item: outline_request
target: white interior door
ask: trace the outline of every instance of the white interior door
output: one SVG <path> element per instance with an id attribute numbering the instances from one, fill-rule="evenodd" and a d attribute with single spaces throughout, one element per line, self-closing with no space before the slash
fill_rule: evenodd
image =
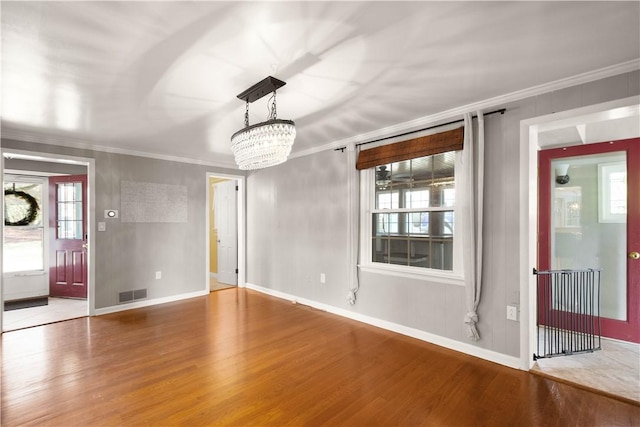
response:
<path id="1" fill-rule="evenodd" d="M 218 247 L 218 282 L 233 285 L 237 285 L 237 268 L 238 264 L 237 241 L 237 193 L 235 180 L 230 180 L 215 185 L 214 196 L 215 224 L 216 223 L 218 239 L 217 243 Z"/>

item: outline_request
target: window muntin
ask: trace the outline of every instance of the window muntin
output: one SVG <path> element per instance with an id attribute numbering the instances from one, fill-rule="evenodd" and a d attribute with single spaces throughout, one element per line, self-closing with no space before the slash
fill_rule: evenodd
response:
<path id="1" fill-rule="evenodd" d="M 44 186 L 42 181 L 35 182 L 28 180 L 23 181 L 13 177 L 13 180 L 5 181 L 3 186 L 5 191 L 10 189 L 28 194 L 34 199 L 37 205 L 37 213 L 33 221 L 26 225 L 5 225 L 4 231 L 3 264 L 3 273 L 38 271 L 44 270 L 44 242 L 43 199 Z M 5 197 L 5 220 L 25 217 L 28 206 L 19 198 Z"/>
<path id="2" fill-rule="evenodd" d="M 79 240 L 83 239 L 83 211 L 82 188 L 82 184 L 78 182 L 71 183 L 57 183 L 57 235 L 58 239 L 72 239 Z"/>
<path id="3" fill-rule="evenodd" d="M 375 168 L 374 198 L 375 202 L 371 215 L 371 262 L 398 265 L 448 271 L 452 271 L 454 251 L 453 243 L 455 211 L 455 151 L 383 165 Z"/>

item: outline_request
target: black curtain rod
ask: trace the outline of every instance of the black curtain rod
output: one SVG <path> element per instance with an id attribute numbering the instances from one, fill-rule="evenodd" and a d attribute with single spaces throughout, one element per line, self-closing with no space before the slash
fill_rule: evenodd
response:
<path id="1" fill-rule="evenodd" d="M 370 141 L 359 143 L 354 146 L 357 147 L 386 140 L 404 136 L 428 130 L 453 124 L 464 122 L 464 119 L 459 119 L 448 122 L 416 130 L 410 131 L 396 135 L 385 137 Z M 502 108 L 497 110 L 482 114 L 486 116 L 498 113 L 503 114 L 506 112 L 506 108 Z M 339 151 L 344 152 L 346 146 L 344 147 L 337 148 L 333 151 Z M 477 115 L 473 115 L 472 118 L 477 118 Z"/>

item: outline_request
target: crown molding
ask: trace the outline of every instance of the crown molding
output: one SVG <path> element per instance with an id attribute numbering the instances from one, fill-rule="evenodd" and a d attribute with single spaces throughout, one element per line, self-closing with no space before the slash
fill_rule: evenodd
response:
<path id="1" fill-rule="evenodd" d="M 547 83 L 487 99 L 482 101 L 458 107 L 435 114 L 383 128 L 378 130 L 332 142 L 321 146 L 315 147 L 292 154 L 289 158 L 301 157 L 321 152 L 350 146 L 368 141 L 433 125 L 456 118 L 460 118 L 465 113 L 498 108 L 509 103 L 563 89 L 638 70 L 640 69 L 640 58 Z"/>
<path id="2" fill-rule="evenodd" d="M 292 153 L 288 158 L 293 159 L 339 148 L 352 146 L 356 144 L 433 125 L 456 118 L 460 118 L 464 113 L 496 108 L 509 103 L 555 91 L 638 70 L 640 69 L 640 58 L 532 87 L 487 99 L 482 101 L 458 107 L 434 114 L 383 128 L 370 132 L 339 140 L 319 146 Z M 133 150 L 123 149 L 107 146 L 89 144 L 78 138 L 39 134 L 34 132 L 16 130 L 2 126 L 2 138 L 66 147 L 170 161 L 239 170 L 235 162 L 216 162 Z"/>
<path id="3" fill-rule="evenodd" d="M 3 126 L 1 134 L 2 139 L 15 140 L 21 142 L 29 142 L 64 147 L 94 151 L 114 154 L 127 155 L 147 158 L 168 161 L 215 167 L 229 169 L 238 170 L 237 165 L 233 162 L 215 162 L 198 159 L 160 154 L 141 151 L 124 149 L 100 145 L 89 144 L 80 139 L 73 137 L 49 135 L 45 135 L 38 133 L 7 128 Z"/>

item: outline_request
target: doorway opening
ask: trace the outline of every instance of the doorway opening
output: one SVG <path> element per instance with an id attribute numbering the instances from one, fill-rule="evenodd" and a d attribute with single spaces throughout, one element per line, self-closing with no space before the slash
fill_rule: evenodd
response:
<path id="1" fill-rule="evenodd" d="M 521 139 L 523 143 L 520 160 L 521 177 L 520 181 L 521 295 L 521 360 L 523 368 L 539 374 L 572 383 L 578 386 L 595 390 L 625 400 L 640 402 L 640 385 L 636 382 L 640 374 L 637 362 L 640 352 L 640 344 L 616 338 L 607 338 L 603 335 L 601 351 L 564 357 L 556 357 L 534 361 L 532 357 L 538 344 L 537 324 L 538 304 L 536 290 L 536 279 L 532 269 L 574 268 L 583 267 L 572 262 L 571 238 L 576 237 L 575 232 L 586 218 L 577 218 L 578 209 L 587 196 L 583 188 L 580 196 L 574 187 L 579 183 L 581 169 L 587 170 L 586 160 L 575 159 L 566 152 L 576 148 L 593 150 L 596 143 L 638 138 L 640 134 L 640 96 L 628 98 L 527 120 L 521 122 Z M 557 174 L 556 169 L 568 160 L 574 161 L 574 183 L 559 179 L 554 198 L 558 208 L 551 213 L 558 229 L 551 230 L 550 240 L 554 242 L 550 249 L 555 265 L 538 258 L 538 238 L 543 239 L 538 224 L 541 217 L 539 201 L 545 190 L 538 185 L 538 175 L 546 172 L 539 170 L 538 160 L 541 152 L 556 149 L 560 159 L 553 164 L 553 176 L 546 177 L 550 181 L 565 177 L 566 173 Z M 606 226 L 615 226 L 615 221 L 604 217 L 615 212 L 597 212 L 598 203 L 596 198 L 592 217 Z M 608 158 L 606 162 L 598 162 L 609 168 L 620 163 L 618 158 Z M 592 179 L 597 185 L 598 169 L 596 165 Z M 601 182 L 607 171 L 601 167 L 600 172 Z M 584 257 L 578 257 L 584 261 L 589 257 L 583 253 Z M 615 318 L 615 311 L 608 315 Z"/>
<path id="2" fill-rule="evenodd" d="M 82 158 L 5 149 L 2 156 L 3 168 L 4 209 L 3 236 L 3 276 L 0 300 L 2 311 L 2 332 L 92 315 L 94 309 L 93 286 L 94 273 L 90 243 L 93 239 L 89 230 L 93 222 L 91 205 L 93 201 L 94 159 Z"/>
<path id="3" fill-rule="evenodd" d="M 207 264 L 207 288 L 210 292 L 244 285 L 244 186 L 245 182 L 244 177 L 230 175 L 207 173 L 207 180 Z"/>

